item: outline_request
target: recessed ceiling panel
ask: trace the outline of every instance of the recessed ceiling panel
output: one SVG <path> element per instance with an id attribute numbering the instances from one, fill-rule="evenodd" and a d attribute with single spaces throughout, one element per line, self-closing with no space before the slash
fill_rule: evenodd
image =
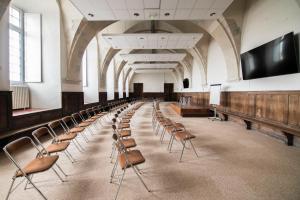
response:
<path id="1" fill-rule="evenodd" d="M 130 64 L 136 62 L 149 62 L 153 61 L 160 62 L 178 62 L 183 60 L 186 55 L 185 53 L 170 53 L 166 54 L 120 54 L 121 57 Z"/>
<path id="2" fill-rule="evenodd" d="M 173 71 L 172 69 L 137 69 L 133 72 L 138 73 L 161 73 L 159 74 L 164 73 L 169 73 Z"/>
<path id="3" fill-rule="evenodd" d="M 190 49 L 194 47 L 198 43 L 201 38 L 203 34 L 199 33 L 146 33 L 144 34 L 103 34 L 102 36 L 107 43 L 114 49 Z"/>
<path id="4" fill-rule="evenodd" d="M 128 65 L 134 69 L 172 69 L 176 68 L 178 64 L 176 63 L 146 63 L 142 64 L 130 64 Z"/>
<path id="5" fill-rule="evenodd" d="M 226 9 L 234 0 L 70 0 L 75 6 L 87 19 L 92 21 L 111 20 L 129 20 L 127 19 L 136 20 L 162 20 L 166 19 L 171 20 L 176 20 L 215 19 L 219 18 Z M 129 18 L 127 15 L 128 12 Z"/>

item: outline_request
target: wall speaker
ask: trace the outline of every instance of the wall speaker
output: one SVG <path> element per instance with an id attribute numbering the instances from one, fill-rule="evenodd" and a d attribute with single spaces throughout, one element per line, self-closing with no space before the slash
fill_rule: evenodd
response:
<path id="1" fill-rule="evenodd" d="M 183 81 L 183 88 L 189 88 L 189 79 L 187 78 L 186 77 Z"/>

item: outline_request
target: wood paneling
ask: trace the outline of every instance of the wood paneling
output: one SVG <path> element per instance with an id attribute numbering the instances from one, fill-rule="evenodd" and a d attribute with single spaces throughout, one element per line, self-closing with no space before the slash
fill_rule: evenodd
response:
<path id="1" fill-rule="evenodd" d="M 143 96 L 143 83 L 134 83 L 134 92 L 133 93 L 135 98 L 142 98 Z"/>
<path id="2" fill-rule="evenodd" d="M 12 130 L 25 128 L 38 124 L 47 122 L 58 119 L 62 117 L 62 109 L 51 109 L 53 110 L 49 110 L 33 113 L 31 113 L 23 115 L 13 116 L 12 121 L 12 126 L 11 128 Z"/>
<path id="3" fill-rule="evenodd" d="M 107 101 L 107 92 L 99 92 L 99 103 L 101 104 L 105 104 Z"/>
<path id="4" fill-rule="evenodd" d="M 164 93 L 158 92 L 143 92 L 143 98 L 148 98 L 153 99 L 151 98 L 159 99 L 163 99 L 164 97 Z"/>
<path id="5" fill-rule="evenodd" d="M 62 92 L 62 109 L 63 115 L 69 115 L 80 110 L 84 107 L 84 93 L 82 92 Z"/>
<path id="6" fill-rule="evenodd" d="M 119 92 L 114 92 L 114 100 L 118 100 L 119 98 Z"/>
<path id="7" fill-rule="evenodd" d="M 0 91 L 0 131 L 4 131 L 9 129 L 10 128 L 10 124 L 12 115 L 12 95 L 11 91 Z"/>
<path id="8" fill-rule="evenodd" d="M 231 114 L 241 118 L 244 120 L 248 127 L 250 121 L 263 125 L 269 126 L 279 130 L 286 134 L 290 133 L 300 136 L 300 91 L 253 91 L 249 92 L 221 92 L 221 105 L 217 108 L 219 112 L 223 112 L 225 114 Z M 209 99 L 209 92 L 205 92 L 201 93 L 177 93 L 177 98 L 181 95 L 188 96 L 192 96 L 192 103 L 196 105 L 204 106 L 208 105 Z"/>
<path id="9" fill-rule="evenodd" d="M 300 95 L 292 94 L 293 95 L 289 95 L 288 110 L 289 110 L 288 115 L 288 124 L 292 126 L 298 126 L 300 127 Z"/>

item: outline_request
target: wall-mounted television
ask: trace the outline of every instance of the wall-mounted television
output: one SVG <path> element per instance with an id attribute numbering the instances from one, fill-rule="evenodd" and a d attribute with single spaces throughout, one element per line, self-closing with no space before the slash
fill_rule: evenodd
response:
<path id="1" fill-rule="evenodd" d="M 241 55 L 241 62 L 243 78 L 245 80 L 267 77 L 281 75 L 296 73 L 300 72 L 296 54 L 295 42 L 294 37 L 294 33 L 292 32 L 281 37 L 267 43 L 251 50 L 242 54 Z"/>

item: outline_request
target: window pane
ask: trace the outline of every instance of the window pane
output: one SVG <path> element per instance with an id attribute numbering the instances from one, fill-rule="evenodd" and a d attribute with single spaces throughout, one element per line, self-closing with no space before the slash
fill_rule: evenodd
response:
<path id="1" fill-rule="evenodd" d="M 10 24 L 11 24 L 19 28 L 21 27 L 20 15 L 20 11 L 14 8 L 10 7 L 9 14 L 9 20 Z"/>
<path id="2" fill-rule="evenodd" d="M 22 35 L 18 32 L 10 29 L 9 32 L 9 60 L 10 76 L 10 80 L 13 81 L 21 81 L 22 79 L 21 60 L 22 56 L 21 51 L 21 37 Z"/>
<path id="3" fill-rule="evenodd" d="M 25 47 L 24 45 L 25 57 L 24 61 L 25 65 L 24 67 L 25 71 L 25 82 L 41 82 L 42 80 L 42 74 L 41 76 L 42 71 L 41 66 L 42 68 L 42 51 L 41 46 L 42 48 L 41 39 L 41 18 L 40 14 L 32 13 L 24 13 L 24 41 Z"/>

